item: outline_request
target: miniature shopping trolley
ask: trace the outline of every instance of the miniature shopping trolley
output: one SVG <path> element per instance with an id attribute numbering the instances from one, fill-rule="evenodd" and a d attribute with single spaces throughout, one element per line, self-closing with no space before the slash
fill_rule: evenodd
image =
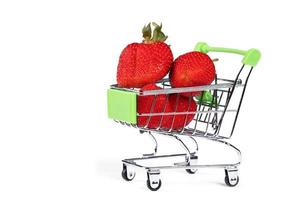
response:
<path id="1" fill-rule="evenodd" d="M 131 181 L 135 176 L 135 167 L 144 168 L 147 173 L 147 186 L 150 190 L 155 191 L 159 189 L 162 183 L 160 177 L 161 170 L 172 169 L 185 169 L 187 173 L 194 174 L 198 168 L 220 168 L 225 170 L 225 183 L 229 186 L 235 186 L 239 183 L 238 168 L 241 162 L 241 153 L 239 149 L 227 141 L 232 137 L 237 120 L 248 81 L 254 66 L 256 66 L 260 58 L 260 52 L 256 49 L 251 49 L 247 51 L 209 46 L 205 43 L 198 43 L 194 50 L 205 53 L 214 52 L 219 52 L 239 54 L 243 56 L 242 66 L 232 79 L 221 78 L 215 74 L 215 80 L 211 85 L 177 88 L 171 88 L 169 80 L 165 79 L 161 80 L 156 84 L 163 89 L 142 91 L 136 88 L 122 88 L 112 84 L 108 90 L 108 114 L 110 118 L 119 123 L 126 126 L 138 129 L 140 133 L 148 134 L 155 144 L 153 153 L 147 154 L 143 154 L 142 157 L 126 159 L 122 160 L 123 165 L 122 176 L 126 181 Z M 237 161 L 230 163 L 206 164 L 198 164 L 198 144 L 197 140 L 202 138 L 212 141 L 230 148 L 233 152 L 237 154 Z M 192 111 L 188 110 L 178 112 L 175 105 L 175 110 L 168 112 L 164 108 L 159 112 L 153 112 L 158 95 L 166 95 L 166 102 L 170 95 L 177 95 L 177 100 L 181 94 L 200 92 L 198 97 L 189 95 L 189 107 L 192 100 L 197 102 L 197 109 Z M 158 143 L 156 138 L 156 134 L 163 135 L 174 139 L 179 142 L 185 151 L 184 153 L 161 155 L 157 155 Z M 151 107 L 147 113 L 138 113 L 137 105 L 138 98 L 144 96 L 154 96 Z M 163 118 L 168 116 L 168 120 L 173 120 L 177 116 L 184 116 L 184 126 L 180 129 L 176 129 L 172 127 L 162 127 Z M 153 166 L 143 163 L 166 158 L 171 158 L 184 159 L 180 162 L 164 165 L 157 165 Z M 160 117 L 159 124 L 155 127 L 148 126 L 153 117 Z M 141 126 L 138 123 L 138 117 L 147 117 L 146 123 Z M 189 124 L 187 119 L 189 115 L 194 115 L 193 119 Z M 227 130 L 223 130 L 225 122 Z M 191 140 L 188 146 L 186 140 Z M 190 144 L 193 144 L 193 152 Z"/>

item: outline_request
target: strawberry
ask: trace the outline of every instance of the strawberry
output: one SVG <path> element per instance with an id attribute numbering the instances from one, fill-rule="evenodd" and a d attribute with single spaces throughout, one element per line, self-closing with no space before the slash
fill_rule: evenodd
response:
<path id="1" fill-rule="evenodd" d="M 186 87 L 195 86 L 208 85 L 214 80 L 216 71 L 215 72 L 215 67 L 213 62 L 208 55 L 203 53 L 194 51 L 195 52 L 190 52 L 182 55 L 176 58 L 171 69 L 170 74 L 170 82 L 172 87 Z M 194 95 L 199 95 L 199 92 L 193 92 L 191 95 L 196 96 Z M 184 96 L 191 96 L 187 93 L 183 93 Z"/>
<path id="2" fill-rule="evenodd" d="M 148 114 L 150 113 L 153 101 L 155 100 L 155 104 L 151 113 L 164 113 L 166 114 L 174 112 L 196 112 L 197 106 L 194 100 L 179 95 L 177 100 L 177 94 L 170 94 L 168 98 L 166 94 L 156 95 L 156 100 L 154 95 L 142 96 L 138 96 L 138 114 Z M 169 115 L 163 115 L 151 116 L 150 121 L 148 116 L 138 116 L 138 126 L 143 127 L 148 124 L 147 128 L 157 128 L 159 127 L 163 129 L 168 129 L 177 130 L 182 128 L 190 123 L 194 117 L 195 113 L 191 114 Z M 154 84 L 149 84 L 140 89 L 144 91 L 149 90 L 157 90 L 162 89 Z"/>
<path id="3" fill-rule="evenodd" d="M 151 24 L 149 24 L 143 28 L 143 35 L 144 39 L 142 43 L 133 43 L 128 45 L 122 52 L 120 56 L 118 65 L 117 74 L 117 80 L 118 86 L 123 87 L 131 87 L 138 88 L 142 87 L 147 84 L 154 83 L 159 80 L 166 76 L 170 69 L 171 65 L 173 61 L 173 55 L 171 50 L 169 46 L 164 42 L 167 38 L 161 30 L 162 26 L 155 23 L 151 23 L 155 27 L 152 34 Z"/>
<path id="4" fill-rule="evenodd" d="M 197 109 L 197 105 L 193 99 L 191 98 L 193 97 L 186 97 L 179 95 L 177 98 L 177 95 L 175 94 L 171 94 L 173 95 L 170 95 L 169 99 L 171 110 L 171 112 L 192 112 L 192 114 L 187 114 L 173 115 L 172 118 L 173 121 L 173 116 L 174 118 L 174 122 L 173 127 L 171 123 L 169 125 L 170 128 L 172 126 L 172 129 L 180 129 L 184 127 L 190 123 L 193 119 L 195 115 L 195 113 Z M 177 107 L 176 105 L 177 103 Z"/>
<path id="5" fill-rule="evenodd" d="M 143 114 L 156 113 L 160 113 L 164 112 L 164 108 L 165 108 L 165 112 L 170 112 L 170 106 L 168 101 L 167 103 L 167 96 L 164 94 L 160 95 L 157 95 L 155 99 L 155 97 L 155 95 L 139 96 L 138 97 L 138 105 L 137 109 L 139 114 Z M 162 119 L 161 127 L 166 127 L 169 122 L 172 118 L 169 116 L 164 116 L 161 115 L 157 116 L 151 116 L 149 123 L 148 124 L 149 116 L 139 116 L 138 119 L 138 126 L 141 127 L 148 125 L 147 128 L 155 128 L 159 127 L 161 119 Z M 141 88 L 142 91 L 151 90 L 157 90 L 162 89 L 154 84 L 149 84 Z M 151 110 L 152 104 L 155 100 L 155 102 L 152 112 Z"/>

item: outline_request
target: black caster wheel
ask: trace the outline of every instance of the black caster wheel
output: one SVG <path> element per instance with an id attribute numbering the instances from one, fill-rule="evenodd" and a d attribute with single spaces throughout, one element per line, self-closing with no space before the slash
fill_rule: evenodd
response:
<path id="1" fill-rule="evenodd" d="M 236 169 L 225 169 L 225 184 L 228 186 L 232 187 L 236 186 L 239 182 L 238 170 Z"/>
<path id="2" fill-rule="evenodd" d="M 160 189 L 162 183 L 160 179 L 159 179 L 158 183 L 152 183 L 152 185 L 149 179 L 147 181 L 147 187 L 152 191 L 158 191 L 156 190 Z"/>
<path id="3" fill-rule="evenodd" d="M 228 186 L 232 187 L 236 186 L 239 182 L 239 176 L 229 178 L 229 176 L 225 176 L 225 184 Z"/>
<path id="4" fill-rule="evenodd" d="M 190 164 L 189 162 L 188 166 L 196 165 L 197 164 L 198 156 L 194 155 L 191 155 L 190 160 Z M 195 174 L 197 171 L 197 169 L 195 168 L 191 168 L 189 169 L 185 169 L 187 173 L 191 174 Z"/>
<path id="5" fill-rule="evenodd" d="M 197 171 L 197 169 L 185 169 L 187 173 L 191 174 L 195 174 Z"/>
<path id="6" fill-rule="evenodd" d="M 128 172 L 127 167 L 124 163 L 123 165 L 123 169 L 121 175 L 122 173 L 122 178 L 127 181 L 131 181 L 133 180 L 135 176 L 135 172 L 131 171 L 129 171 Z"/>

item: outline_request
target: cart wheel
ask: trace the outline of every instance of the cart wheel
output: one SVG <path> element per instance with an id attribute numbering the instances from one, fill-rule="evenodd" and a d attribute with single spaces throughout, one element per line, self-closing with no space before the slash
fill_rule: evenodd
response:
<path id="1" fill-rule="evenodd" d="M 197 171 L 197 169 L 185 169 L 187 173 L 191 174 L 195 174 Z"/>
<path id="2" fill-rule="evenodd" d="M 159 180 L 159 181 L 154 183 L 153 181 L 152 184 L 148 178 L 147 183 L 147 187 L 152 191 L 158 191 L 156 190 L 160 189 L 162 183 L 160 179 Z"/>
<path id="3" fill-rule="evenodd" d="M 229 182 L 229 177 L 227 176 L 225 176 L 225 181 L 226 185 L 232 187 L 236 186 L 239 182 L 239 176 L 235 177 L 237 178 L 231 179 Z"/>
<path id="4" fill-rule="evenodd" d="M 160 177 L 159 178 L 160 174 L 160 171 L 157 169 L 149 169 L 147 172 L 147 187 L 152 191 L 158 191 L 156 190 L 160 189 L 162 183 Z"/>
<path id="5" fill-rule="evenodd" d="M 192 155 L 190 158 L 190 164 L 189 162 L 188 166 L 195 165 L 196 165 L 198 160 L 198 156 L 196 155 Z M 197 169 L 195 168 L 191 168 L 193 169 L 185 169 L 187 173 L 191 174 L 195 174 L 197 171 Z"/>
<path id="6" fill-rule="evenodd" d="M 133 180 L 135 176 L 135 172 L 133 171 L 128 171 L 127 167 L 124 163 L 123 165 L 123 169 L 121 175 L 122 173 L 122 178 L 127 181 L 131 181 Z"/>
<path id="7" fill-rule="evenodd" d="M 228 186 L 232 187 L 236 186 L 239 182 L 239 176 L 237 174 L 237 170 L 229 171 L 231 170 L 225 170 L 225 184 Z"/>

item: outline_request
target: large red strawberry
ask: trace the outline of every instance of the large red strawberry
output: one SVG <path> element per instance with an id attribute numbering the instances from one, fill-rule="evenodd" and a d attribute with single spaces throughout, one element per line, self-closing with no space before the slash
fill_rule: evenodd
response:
<path id="1" fill-rule="evenodd" d="M 120 56 L 118 65 L 117 74 L 117 82 L 120 87 L 132 87 L 139 88 L 145 85 L 150 83 L 154 83 L 159 80 L 166 76 L 170 69 L 171 65 L 173 61 L 173 57 L 172 52 L 169 46 L 164 42 L 167 38 L 161 30 L 162 26 L 155 23 L 152 23 L 154 27 L 155 27 L 152 34 L 151 24 L 149 24 L 143 28 L 143 35 L 144 39 L 142 43 L 133 43 L 128 45 L 122 52 Z"/>
<path id="2" fill-rule="evenodd" d="M 196 86 L 207 85 L 211 83 L 214 79 L 216 73 L 214 64 L 210 57 L 206 54 L 199 52 L 194 51 L 184 54 L 180 56 L 175 60 L 171 69 L 170 76 L 170 82 L 173 87 L 185 87 Z M 195 92 L 191 95 L 199 95 L 199 92 Z M 183 95 L 189 96 L 187 92 Z"/>
<path id="3" fill-rule="evenodd" d="M 138 127 L 156 128 L 161 127 L 159 128 L 170 130 L 168 129 L 176 130 L 180 129 L 189 124 L 192 120 L 196 112 L 197 106 L 194 100 L 180 95 L 172 94 L 168 97 L 164 94 L 153 96 L 155 95 L 139 96 L 138 99 L 138 114 L 148 114 L 151 112 L 152 114 L 159 113 L 166 113 L 163 115 L 157 115 L 149 117 L 150 116 L 138 116 Z M 148 84 L 142 88 L 143 91 L 150 90 L 157 90 L 162 89 L 154 84 Z M 189 114 L 172 115 L 175 111 L 176 113 L 181 112 L 188 112 L 188 111 L 193 113 Z M 155 101 L 155 104 L 152 103 Z"/>

